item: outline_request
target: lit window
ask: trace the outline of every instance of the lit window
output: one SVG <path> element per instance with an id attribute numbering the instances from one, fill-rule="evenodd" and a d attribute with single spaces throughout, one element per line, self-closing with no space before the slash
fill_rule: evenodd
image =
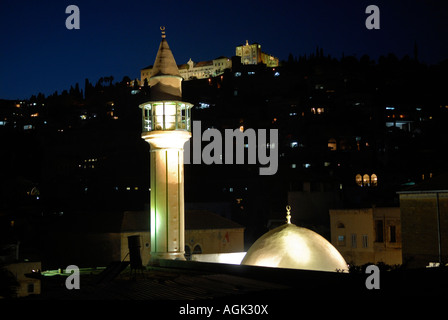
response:
<path id="1" fill-rule="evenodd" d="M 356 184 L 359 186 L 362 186 L 362 176 L 359 174 L 357 174 L 355 180 L 356 180 Z"/>
<path id="2" fill-rule="evenodd" d="M 330 140 L 329 138 L 328 144 L 328 148 L 332 151 L 336 151 L 337 149 L 337 144 L 336 139 L 332 138 Z"/>
<path id="3" fill-rule="evenodd" d="M 363 177 L 363 186 L 370 186 L 370 176 L 367 174 L 366 173 Z"/>
<path id="4" fill-rule="evenodd" d="M 378 183 L 378 179 L 376 174 L 372 174 L 371 177 L 371 186 L 372 186 L 376 187 Z"/>
<path id="5" fill-rule="evenodd" d="M 290 143 L 291 148 L 295 148 L 298 147 L 298 142 L 296 141 L 294 141 Z"/>
<path id="6" fill-rule="evenodd" d="M 338 238 L 338 245 L 341 246 L 345 246 L 345 236 L 343 235 L 339 235 Z"/>
<path id="7" fill-rule="evenodd" d="M 294 169 L 296 168 L 296 164 L 294 162 L 292 165 L 291 163 L 291 168 Z"/>

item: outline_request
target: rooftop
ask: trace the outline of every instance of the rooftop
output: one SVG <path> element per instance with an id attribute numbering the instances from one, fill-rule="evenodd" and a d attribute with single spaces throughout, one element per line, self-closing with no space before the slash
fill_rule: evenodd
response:
<path id="1" fill-rule="evenodd" d="M 448 192 L 448 173 L 442 173 L 420 183 L 406 189 L 396 192 L 400 194 L 415 193 L 423 193 L 444 192 Z"/>
<path id="2" fill-rule="evenodd" d="M 217 214 L 210 211 L 204 210 L 187 210 L 185 213 L 185 230 L 210 229 L 223 229 L 244 228 L 243 226 L 231 220 L 225 218 Z"/>
<path id="3" fill-rule="evenodd" d="M 367 275 L 363 273 L 343 273 L 235 265 L 188 261 L 161 260 L 160 265 L 148 267 L 143 271 L 131 272 L 128 268 L 111 278 L 101 277 L 108 269 L 99 274 L 81 274 L 80 290 L 67 290 L 64 285 L 66 276 L 42 277 L 42 295 L 26 298 L 40 300 L 171 300 L 231 301 L 248 299 L 257 301 L 299 299 L 337 299 L 394 298 L 416 295 L 430 296 L 448 292 L 448 285 L 445 268 L 431 268 L 427 269 L 387 271 L 381 272 L 381 290 L 367 290 L 365 284 Z"/>

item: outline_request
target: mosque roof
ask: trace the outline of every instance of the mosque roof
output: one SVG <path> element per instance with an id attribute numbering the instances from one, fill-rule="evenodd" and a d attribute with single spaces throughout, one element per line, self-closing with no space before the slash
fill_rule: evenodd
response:
<path id="1" fill-rule="evenodd" d="M 164 76 L 168 75 L 180 77 L 180 73 L 172 52 L 165 37 L 162 36 L 162 38 L 156 57 L 155 61 L 152 68 L 152 77 L 159 76 Z"/>
<path id="2" fill-rule="evenodd" d="M 165 27 L 161 27 L 162 37 L 156 57 L 153 66 L 149 80 L 149 84 L 151 88 L 151 98 L 153 101 L 172 100 L 182 100 L 181 84 L 182 78 L 172 52 L 166 39 L 165 31 Z"/>
<path id="3" fill-rule="evenodd" d="M 244 228 L 243 226 L 235 222 L 210 211 L 204 210 L 187 210 L 185 213 L 185 230 L 210 229 L 225 229 Z"/>
<path id="4" fill-rule="evenodd" d="M 348 271 L 348 267 L 343 257 L 331 243 L 317 233 L 306 228 L 300 227 L 290 223 L 290 216 L 288 210 L 287 223 L 280 226 L 268 232 L 259 238 L 250 248 L 240 264 L 249 265 L 282 268 L 303 269 L 307 270 L 330 271 L 334 272 L 339 271 Z"/>

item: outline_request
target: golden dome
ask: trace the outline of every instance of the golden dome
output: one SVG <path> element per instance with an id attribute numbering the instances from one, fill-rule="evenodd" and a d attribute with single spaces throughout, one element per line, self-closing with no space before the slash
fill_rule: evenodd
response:
<path id="1" fill-rule="evenodd" d="M 290 223 L 287 223 L 268 232 L 259 238 L 250 248 L 241 263 L 243 265 L 251 265 L 271 267 L 301 269 L 325 271 L 348 271 L 348 266 L 344 259 L 336 248 L 324 238 L 318 234 L 306 228 L 300 227 Z"/>

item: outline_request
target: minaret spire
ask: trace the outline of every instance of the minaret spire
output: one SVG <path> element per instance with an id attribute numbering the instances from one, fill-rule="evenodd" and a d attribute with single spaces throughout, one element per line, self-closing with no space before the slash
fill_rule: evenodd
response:
<path id="1" fill-rule="evenodd" d="M 182 79 L 172 52 L 167 41 L 165 31 L 165 26 L 161 26 L 160 29 L 162 33 L 161 37 L 162 37 L 153 67 L 151 75 L 149 79 L 149 84 L 151 88 L 151 100 L 155 101 L 166 100 L 181 100 L 182 95 L 181 90 L 181 83 Z"/>

